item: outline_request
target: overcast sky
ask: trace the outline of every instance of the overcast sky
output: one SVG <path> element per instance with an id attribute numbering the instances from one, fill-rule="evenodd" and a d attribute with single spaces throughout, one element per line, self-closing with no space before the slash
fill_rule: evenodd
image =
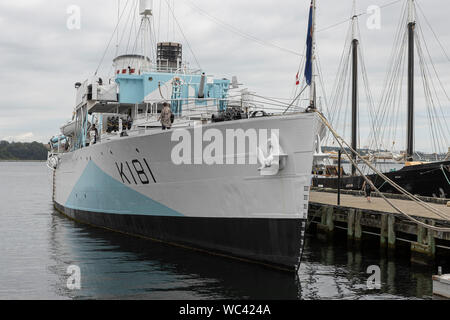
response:
<path id="1" fill-rule="evenodd" d="M 117 19 L 117 0 L 13 0 L 0 0 L 0 132 L 0 139 L 45 142 L 58 131 L 61 124 L 70 119 L 74 104 L 75 95 L 74 82 L 83 81 L 95 72 L 116 25 Z M 303 52 L 306 39 L 307 20 L 310 0 L 227 0 L 189 0 L 205 11 L 200 13 L 188 1 L 173 0 L 175 4 L 175 14 L 194 53 L 204 71 L 215 76 L 230 78 L 235 75 L 252 91 L 265 96 L 291 98 L 300 57 L 290 52 Z M 317 25 L 317 43 L 326 91 L 330 96 L 349 24 L 341 23 L 350 17 L 353 0 L 318 0 Z M 380 98 L 403 1 L 381 9 L 381 29 L 370 29 L 366 27 L 367 15 L 360 16 L 361 38 L 371 89 L 377 105 Z M 446 52 L 450 54 L 450 39 L 448 20 L 449 0 L 417 0 L 431 24 Z M 436 67 L 446 90 L 450 93 L 450 62 L 425 24 L 428 45 Z M 179 31 L 173 32 L 173 21 L 168 32 L 165 26 L 167 22 L 167 8 L 163 7 L 159 40 L 179 41 L 184 44 L 185 57 L 195 66 L 194 59 Z M 416 147 L 422 150 L 431 151 L 424 107 L 418 105 Z M 288 50 L 283 50 L 241 37 L 206 16 L 205 12 L 247 34 Z M 66 26 L 70 15 L 66 11 L 73 4 L 81 9 L 80 29 L 71 30 Z M 115 52 L 115 39 L 104 60 L 99 74 L 107 78 Z M 382 6 L 395 0 L 357 0 L 357 13 L 365 12 L 370 5 Z M 361 144 L 365 143 L 367 133 L 367 113 L 361 110 Z M 154 0 L 155 14 L 159 14 L 159 3 L 167 0 Z M 442 97 L 448 121 L 449 101 Z M 417 99 L 419 104 L 423 92 L 416 92 Z M 127 0 L 121 0 L 122 8 Z M 402 140 L 404 136 L 399 135 L 397 139 Z M 154 26 L 160 25 L 157 19 Z"/>

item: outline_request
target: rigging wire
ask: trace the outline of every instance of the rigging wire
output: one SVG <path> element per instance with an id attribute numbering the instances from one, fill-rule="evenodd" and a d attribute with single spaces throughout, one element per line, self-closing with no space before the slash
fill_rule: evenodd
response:
<path id="1" fill-rule="evenodd" d="M 450 232 L 450 228 L 437 227 L 423 222 L 404 212 L 391 201 L 375 186 L 371 180 L 366 177 L 347 151 L 347 147 L 352 152 L 358 155 L 358 157 L 384 180 L 403 194 L 404 194 L 413 201 L 429 211 L 446 220 L 450 219 L 449 215 L 435 208 L 407 191 L 394 182 L 370 164 L 367 160 L 362 157 L 337 133 L 320 112 L 316 111 L 316 113 L 321 121 L 331 132 L 343 151 L 354 165 L 361 175 L 365 180 L 388 204 L 398 212 L 417 224 L 422 226 L 428 229 L 440 232 Z"/>
<path id="2" fill-rule="evenodd" d="M 424 45 L 427 53 L 436 76 L 440 83 L 440 80 L 430 54 L 421 28 L 419 23 L 419 31 L 416 36 L 419 39 L 421 35 L 423 37 L 422 41 L 417 41 L 418 45 L 417 47 L 424 86 L 425 94 L 428 106 L 427 111 L 429 115 L 430 126 L 430 130 L 434 130 L 432 136 L 435 147 L 435 152 L 438 153 L 445 150 L 445 146 L 450 144 L 448 140 L 441 122 L 441 120 L 446 118 L 442 110 L 442 106 L 440 102 L 438 94 L 432 78 L 429 66 L 426 64 L 424 52 L 422 46 L 422 42 Z M 447 131 L 450 136 L 450 131 L 446 120 L 444 121 Z M 438 112 L 435 101 L 436 101 L 439 108 L 440 114 Z M 440 142 L 445 140 L 445 145 Z M 433 91 L 430 89 L 433 88 Z"/>
<path id="3" fill-rule="evenodd" d="M 169 2 L 165 0 L 165 1 L 167 5 L 167 23 L 166 21 L 167 29 L 167 34 L 166 39 L 169 39 L 170 29 L 170 6 Z"/>
<path id="4" fill-rule="evenodd" d="M 297 72 L 298 75 L 302 74 L 302 81 L 305 79 L 304 74 L 305 63 L 306 57 L 306 46 L 304 46 L 303 54 L 301 56 L 298 67 Z M 291 97 L 293 97 L 289 100 L 292 100 L 297 96 L 298 88 L 299 87 L 296 82 L 293 86 L 291 93 Z"/>
<path id="5" fill-rule="evenodd" d="M 365 58 L 363 41 L 361 36 L 361 32 L 359 24 L 359 19 L 356 20 L 357 26 L 356 24 L 358 36 L 359 45 L 360 43 L 358 52 L 359 56 L 361 72 L 363 77 L 363 81 L 364 89 L 366 97 L 366 102 L 368 106 L 370 126 L 373 131 L 378 125 L 377 120 L 375 116 L 376 111 L 375 108 L 375 104 L 372 93 L 370 89 L 368 74 L 364 58 Z M 374 137 L 375 145 L 378 145 L 377 137 Z M 358 122 L 358 127 L 361 127 Z"/>
<path id="6" fill-rule="evenodd" d="M 387 141 L 392 138 L 391 150 L 394 150 L 399 124 L 400 116 L 406 112 L 400 107 L 405 104 L 404 97 L 404 81 L 407 59 L 408 33 L 405 27 L 408 22 L 408 16 L 406 8 L 407 2 L 405 1 L 402 12 L 401 18 L 398 25 L 385 82 L 380 101 L 376 114 L 377 124 L 376 129 L 371 132 L 370 138 L 378 137 L 379 141 L 383 143 L 384 147 L 389 149 L 389 144 Z M 419 64 L 424 92 L 427 118 L 428 118 L 432 150 L 438 153 L 445 150 L 444 142 L 448 144 L 448 140 L 445 132 L 450 133 L 447 121 L 443 121 L 446 117 L 433 79 L 432 70 L 442 90 L 448 99 L 447 93 L 438 73 L 430 53 L 420 22 L 421 17 L 416 16 L 416 29 L 419 31 L 415 33 L 416 48 L 419 58 Z M 406 140 L 404 134 L 404 130 L 400 130 L 402 136 L 402 140 Z M 430 62 L 429 65 L 425 60 L 425 54 Z"/>
<path id="7" fill-rule="evenodd" d="M 158 23 L 157 40 L 158 43 L 160 40 L 161 21 L 162 13 L 161 15 L 162 9 L 162 0 L 160 0 L 159 3 L 159 13 L 158 18 L 159 16 Z"/>
<path id="8" fill-rule="evenodd" d="M 343 24 L 347 22 L 352 20 L 352 18 L 348 18 L 344 20 L 318 30 L 315 32 L 321 32 L 326 31 L 333 28 Z M 379 8 L 382 9 L 393 5 L 399 2 L 404 1 L 402 0 L 397 0 L 380 6 Z M 354 16 L 359 17 L 368 14 L 368 12 L 361 12 L 361 13 L 353 15 L 352 13 L 352 17 Z"/>
<path id="9" fill-rule="evenodd" d="M 287 113 L 287 112 L 293 105 L 296 101 L 301 95 L 308 86 L 306 84 L 297 96 L 288 106 L 283 113 L 283 114 Z"/>
<path id="10" fill-rule="evenodd" d="M 400 110 L 399 105 L 401 105 L 402 99 L 402 84 L 401 80 L 403 77 L 406 57 L 407 34 L 404 30 L 404 26 L 406 25 L 407 18 L 406 1 L 403 6 L 403 7 L 395 35 L 391 53 L 389 61 L 390 61 L 384 82 L 383 89 L 381 93 L 381 99 L 376 114 L 377 123 L 385 125 L 377 126 L 371 135 L 373 137 L 377 137 L 380 142 L 384 143 L 387 132 L 387 137 L 392 137 L 395 142 L 395 140 L 398 116 Z M 398 115 L 395 117 L 389 117 L 389 111 L 392 111 Z M 381 145 L 376 148 L 377 149 L 383 146 Z M 385 144 L 384 148 L 388 148 Z"/>
<path id="11" fill-rule="evenodd" d="M 125 11 L 125 9 L 130 1 L 131 0 L 127 0 L 126 4 L 125 5 L 124 10 L 121 15 L 120 14 L 119 20 L 116 25 L 112 35 L 103 54 L 99 64 L 94 74 L 96 76 L 101 66 L 109 48 L 113 39 L 114 39 L 114 36 L 117 31 L 121 20 Z"/>
<path id="12" fill-rule="evenodd" d="M 213 16 L 198 6 L 190 0 L 186 0 L 185 3 L 195 10 L 198 13 L 206 17 L 228 31 L 242 37 L 246 39 L 257 43 L 263 46 L 275 48 L 288 53 L 298 56 L 303 56 L 299 52 L 289 49 L 283 47 L 265 40 L 263 40 L 241 30 L 228 23 L 225 22 Z"/>
<path id="13" fill-rule="evenodd" d="M 323 79 L 324 79 L 322 71 L 322 67 L 320 62 L 319 55 L 316 48 L 316 57 L 317 65 L 316 63 L 318 75 L 321 89 L 325 104 L 325 109 L 326 107 L 327 112 L 329 112 L 329 106 L 328 101 L 327 92 Z"/>
<path id="14" fill-rule="evenodd" d="M 115 55 L 116 57 L 118 56 L 119 44 L 119 28 L 118 28 L 116 33 L 117 37 L 116 42 L 116 51 Z M 118 5 L 117 10 L 118 8 L 117 15 L 117 23 L 119 26 L 120 18 L 120 0 L 118 0 Z"/>
<path id="15" fill-rule="evenodd" d="M 119 43 L 119 47 L 128 31 L 128 27 L 126 26 L 130 25 L 130 29 L 132 27 L 132 24 L 129 23 L 133 16 L 133 9 L 134 11 L 133 5 L 131 5 L 129 11 L 122 33 L 122 34 L 120 37 Z M 123 61 L 120 67 L 120 69 L 124 68 L 125 65 L 124 64 L 125 62 Z M 130 31 L 128 39 L 132 38 L 131 37 L 131 34 L 132 28 Z M 129 45 L 130 44 L 127 44 L 127 49 Z M 127 53 L 127 50 L 124 52 Z M 124 8 L 124 12 L 125 14 L 125 10 Z M 117 55 L 115 56 L 118 56 L 118 52 Z"/>
<path id="16" fill-rule="evenodd" d="M 416 4 L 425 20 L 425 21 L 432 32 L 432 33 L 437 41 L 444 55 L 447 59 L 449 62 L 450 60 L 450 58 L 445 49 L 431 25 L 426 16 L 419 3 L 420 2 L 416 0 Z"/>
<path id="17" fill-rule="evenodd" d="M 333 123 L 337 126 L 342 123 L 340 120 L 341 116 L 341 112 L 339 112 L 340 108 L 343 103 L 344 95 L 343 96 L 344 88 L 346 87 L 350 65 L 349 65 L 351 50 L 351 46 L 349 45 L 351 41 L 351 28 L 348 29 L 345 40 L 338 67 L 338 71 L 336 74 L 332 91 L 331 98 L 330 107 L 328 117 L 332 123 Z M 328 133 L 326 140 L 328 142 L 330 133 Z"/>
<path id="18" fill-rule="evenodd" d="M 180 24 L 174 13 L 173 9 L 170 4 L 169 0 L 163 0 L 167 3 L 168 7 L 168 8 L 172 14 L 172 16 L 177 25 L 180 32 L 182 36 L 186 42 L 191 53 L 199 69 L 203 69 L 202 68 L 193 50 L 192 49 L 190 44 L 188 40 L 183 31 L 183 29 Z"/>
<path id="19" fill-rule="evenodd" d="M 173 39 L 175 42 L 175 28 L 176 30 L 175 23 L 175 19 L 174 19 L 173 18 L 172 24 L 173 22 L 172 28 L 173 26 Z M 173 14 L 174 18 L 175 18 L 176 15 L 175 14 L 175 0 L 172 1 Z"/>
<path id="20" fill-rule="evenodd" d="M 425 47 L 427 53 L 432 66 L 436 76 L 443 91 L 448 100 L 450 101 L 450 98 L 437 72 L 437 70 L 431 56 L 430 51 L 428 48 L 427 41 L 426 43 L 426 38 L 424 35 L 422 27 L 421 29 L 421 25 L 420 23 L 418 24 L 419 28 L 418 27 L 421 37 L 422 35 L 421 41 L 424 43 Z M 417 19 L 419 21 L 420 21 L 418 17 Z"/>

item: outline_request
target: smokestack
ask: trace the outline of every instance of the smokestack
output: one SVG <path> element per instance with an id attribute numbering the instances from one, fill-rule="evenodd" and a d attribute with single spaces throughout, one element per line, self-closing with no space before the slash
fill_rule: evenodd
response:
<path id="1" fill-rule="evenodd" d="M 178 43 L 168 42 L 157 43 L 157 59 L 158 71 L 163 72 L 174 72 L 180 68 L 181 68 L 182 56 L 182 45 Z"/>

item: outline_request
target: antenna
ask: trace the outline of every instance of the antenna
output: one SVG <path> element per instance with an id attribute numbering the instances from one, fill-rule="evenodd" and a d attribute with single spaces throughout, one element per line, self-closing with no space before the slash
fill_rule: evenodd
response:
<path id="1" fill-rule="evenodd" d="M 356 5 L 356 0 L 353 0 L 352 18 L 352 39 L 357 39 L 357 35 L 356 24 L 357 20 Z"/>
<path id="2" fill-rule="evenodd" d="M 411 23 L 415 23 L 415 5 L 414 0 L 409 0 L 408 13 L 408 22 Z"/>

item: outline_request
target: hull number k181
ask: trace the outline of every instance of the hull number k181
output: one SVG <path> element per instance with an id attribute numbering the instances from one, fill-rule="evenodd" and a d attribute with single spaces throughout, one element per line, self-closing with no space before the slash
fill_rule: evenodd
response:
<path id="1" fill-rule="evenodd" d="M 121 179 L 124 184 L 139 184 L 146 185 L 152 183 L 157 183 L 153 173 L 147 160 L 144 157 L 142 160 L 134 159 L 134 160 L 117 163 L 115 163 L 118 173 Z"/>

